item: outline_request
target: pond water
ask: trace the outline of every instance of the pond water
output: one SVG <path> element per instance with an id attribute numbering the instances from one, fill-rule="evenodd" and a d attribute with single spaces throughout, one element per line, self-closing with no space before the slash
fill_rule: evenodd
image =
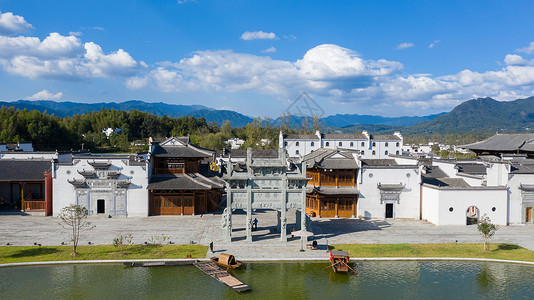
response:
<path id="1" fill-rule="evenodd" d="M 328 266 L 328 262 L 316 263 L 249 263 L 241 270 L 232 270 L 232 274 L 252 288 L 252 292 L 238 293 L 209 277 L 193 266 L 160 267 L 142 268 L 125 267 L 119 264 L 39 266 L 4 268 L 0 268 L 0 299 L 205 299 L 346 299 L 353 298 L 370 299 L 411 299 L 415 298 L 430 299 L 462 299 L 485 298 L 509 299 L 534 297 L 534 267 L 514 264 L 475 262 L 430 261 L 413 261 L 377 262 L 357 262 L 358 275 L 336 274 L 322 268 Z"/>

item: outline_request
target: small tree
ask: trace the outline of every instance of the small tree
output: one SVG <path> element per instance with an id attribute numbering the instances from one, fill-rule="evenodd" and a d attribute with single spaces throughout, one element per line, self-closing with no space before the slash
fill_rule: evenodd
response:
<path id="1" fill-rule="evenodd" d="M 494 224 L 492 224 L 490 219 L 485 213 L 483 217 L 478 221 L 477 226 L 478 231 L 482 234 L 484 243 L 484 251 L 488 250 L 487 249 L 487 245 L 489 240 L 495 233 L 498 228 L 498 226 Z"/>
<path id="2" fill-rule="evenodd" d="M 88 211 L 86 207 L 72 204 L 72 205 L 62 208 L 58 217 L 62 220 L 61 226 L 66 229 L 71 230 L 71 240 L 73 243 L 73 251 L 72 256 L 77 256 L 77 248 L 79 240 L 80 235 L 80 231 L 85 228 L 90 229 L 95 228 L 91 223 L 87 221 Z"/>
<path id="3" fill-rule="evenodd" d="M 113 241 L 113 246 L 117 249 L 122 253 L 127 247 L 133 245 L 133 237 L 131 233 L 124 235 L 120 235 L 114 238 Z"/>

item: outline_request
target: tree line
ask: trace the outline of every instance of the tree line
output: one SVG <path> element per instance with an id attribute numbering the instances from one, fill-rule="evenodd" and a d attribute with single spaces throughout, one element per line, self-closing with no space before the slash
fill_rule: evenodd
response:
<path id="1" fill-rule="evenodd" d="M 300 125 L 296 125 L 290 116 L 281 116 L 281 121 L 275 124 L 270 118 L 257 118 L 246 126 L 237 128 L 232 127 L 229 121 L 225 121 L 222 125 L 212 122 L 208 122 L 202 117 L 198 118 L 185 116 L 179 117 L 158 116 L 137 110 L 125 111 L 121 110 L 107 109 L 62 118 L 57 116 L 35 110 L 18 110 L 12 107 L 4 107 L 0 107 L 0 143 L 14 143 L 22 141 L 32 141 L 36 150 L 78 150 L 83 149 L 95 152 L 139 152 L 147 150 L 147 142 L 149 137 L 190 136 L 192 143 L 201 147 L 215 150 L 227 147 L 224 142 L 232 138 L 239 138 L 245 141 L 243 148 L 278 148 L 278 132 L 282 131 L 287 134 L 297 134 L 313 133 L 317 130 L 324 130 L 317 117 L 304 120 Z M 404 137 L 404 144 L 425 144 L 430 141 L 454 145 L 471 143 L 489 137 L 488 133 L 467 133 L 459 134 L 410 135 Z M 121 128 L 121 132 L 108 137 L 102 132 L 106 128 Z M 262 139 L 268 139 L 270 143 L 262 143 Z"/>
<path id="2" fill-rule="evenodd" d="M 192 143 L 208 149 L 221 149 L 225 146 L 224 142 L 231 138 L 240 138 L 246 141 L 244 147 L 261 148 L 277 148 L 278 134 L 282 126 L 274 127 L 259 118 L 244 127 L 234 129 L 227 120 L 221 126 L 213 122 L 208 122 L 202 117 L 198 118 L 185 116 L 176 118 L 165 116 L 158 117 L 156 115 L 136 110 L 126 111 L 107 109 L 62 118 L 35 110 L 18 110 L 12 107 L 0 107 L 0 143 L 14 143 L 24 141 L 32 141 L 35 150 L 81 150 L 120 152 L 143 151 L 147 149 L 147 142 L 149 137 L 190 136 Z M 120 128 L 121 132 L 112 135 L 108 138 L 102 131 L 107 128 Z M 272 143 L 264 145 L 260 144 L 262 139 L 269 139 Z M 132 142 L 141 142 L 136 144 L 145 146 L 133 146 Z"/>

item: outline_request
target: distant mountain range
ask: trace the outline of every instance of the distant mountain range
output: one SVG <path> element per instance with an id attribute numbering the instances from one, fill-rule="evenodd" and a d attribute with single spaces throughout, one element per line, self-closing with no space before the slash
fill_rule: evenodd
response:
<path id="1" fill-rule="evenodd" d="M 226 110 L 218 110 L 200 105 L 178 105 L 162 103 L 149 103 L 137 100 L 133 100 L 119 103 L 113 102 L 91 103 L 59 102 L 43 100 L 32 101 L 26 100 L 21 100 L 13 102 L 0 102 L 0 106 L 15 107 L 15 109 L 26 109 L 30 110 L 34 109 L 42 112 L 46 111 L 51 114 L 62 117 L 102 110 L 103 108 L 128 111 L 133 109 L 150 113 L 159 116 L 166 115 L 172 117 L 193 116 L 198 118 L 203 117 L 209 122 L 215 122 L 219 124 L 228 119 L 234 127 L 242 127 L 253 121 L 253 118 L 234 111 Z M 439 115 L 433 115 L 421 117 L 386 117 L 369 115 L 347 114 L 339 114 L 323 118 L 320 123 L 329 127 L 343 127 L 358 124 L 374 125 L 379 124 L 394 126 L 408 126 L 416 124 L 423 121 L 431 120 Z M 290 124 L 295 125 L 302 124 L 303 117 L 292 116 L 290 120 Z M 282 120 L 278 118 L 270 121 L 273 124 L 279 124 Z M 312 124 L 311 118 L 307 124 Z"/>
<path id="2" fill-rule="evenodd" d="M 477 132 L 522 132 L 534 130 L 534 97 L 530 97 L 525 99 L 519 99 L 512 101 L 498 101 L 491 98 L 481 98 L 469 100 L 460 104 L 447 114 L 440 115 L 432 120 L 419 123 L 413 126 L 402 129 L 405 134 L 416 133 L 424 133 L 428 134 L 437 133 L 454 133 Z"/>
<path id="3" fill-rule="evenodd" d="M 59 102 L 43 100 L 32 101 L 26 100 L 20 100 L 13 102 L 0 102 L 0 106 L 13 106 L 17 109 L 26 109 L 30 110 L 35 109 L 44 112 L 45 109 L 49 114 L 53 114 L 59 117 L 71 116 L 100 110 L 104 108 L 109 109 L 130 111 L 129 110 L 136 110 L 145 111 L 159 116 L 166 115 L 174 117 L 179 117 L 194 111 L 205 110 L 211 110 L 210 108 L 200 105 L 175 105 L 163 103 L 151 103 L 135 100 L 117 103 L 116 102 L 100 103 L 86 103 L 64 102 Z"/>
<path id="4" fill-rule="evenodd" d="M 377 125 L 404 126 L 411 126 L 419 123 L 424 121 L 428 121 L 432 120 L 438 116 L 447 113 L 440 113 L 442 114 L 437 114 L 419 117 L 420 116 L 407 117 L 409 116 L 397 117 L 385 117 L 373 115 L 344 114 L 338 114 L 326 117 L 324 120 L 328 126 L 337 127 L 344 127 L 353 125 L 358 124 L 373 125 Z"/>
<path id="5" fill-rule="evenodd" d="M 505 102 L 497 101 L 491 98 L 481 98 L 469 100 L 457 106 L 451 112 L 418 117 L 386 117 L 371 115 L 347 114 L 338 114 L 325 117 L 320 120 L 321 125 L 331 130 L 343 132 L 353 132 L 365 130 L 375 133 L 384 133 L 399 130 L 404 134 L 460 133 L 469 132 L 522 132 L 534 129 L 534 97 Z M 228 110 L 218 110 L 200 105 L 178 105 L 161 103 L 150 103 L 134 100 L 118 103 L 114 102 L 104 103 L 82 103 L 46 101 L 42 100 L 36 101 L 20 100 L 13 102 L 0 102 L 0 106 L 12 106 L 18 109 L 37 110 L 62 117 L 96 111 L 103 109 L 128 110 L 134 109 L 154 114 L 158 116 L 166 115 L 172 117 L 193 116 L 198 118 L 203 117 L 209 122 L 221 123 L 228 119 L 234 127 L 242 127 L 253 121 L 252 117 Z M 294 116 L 289 119 L 291 125 L 302 124 L 303 118 Z M 278 118 L 270 122 L 278 125 L 282 120 Z M 312 124 L 312 120 L 308 118 L 307 123 Z"/>

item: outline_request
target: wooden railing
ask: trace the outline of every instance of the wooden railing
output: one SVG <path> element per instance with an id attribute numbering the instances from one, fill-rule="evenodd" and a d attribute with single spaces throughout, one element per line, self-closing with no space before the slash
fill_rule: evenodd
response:
<path id="1" fill-rule="evenodd" d="M 24 201 L 23 210 L 26 211 L 44 211 L 45 209 L 45 201 L 43 200 L 30 201 L 26 200 Z"/>

